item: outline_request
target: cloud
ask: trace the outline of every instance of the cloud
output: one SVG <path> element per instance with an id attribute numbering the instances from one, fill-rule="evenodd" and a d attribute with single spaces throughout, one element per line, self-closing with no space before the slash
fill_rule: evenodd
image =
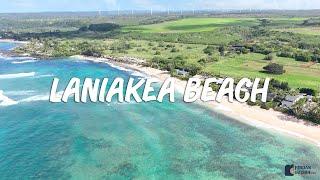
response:
<path id="1" fill-rule="evenodd" d="M 81 11 L 104 10 L 129 9 L 149 10 L 151 8 L 154 10 L 166 10 L 167 8 L 179 10 L 204 9 L 250 9 L 248 8 L 257 9 L 320 9 L 320 0 L 66 0 L 62 1 L 52 0 L 1 0 L 0 12 L 30 12 L 53 11 Z"/>
<path id="2" fill-rule="evenodd" d="M 142 9 L 151 9 L 149 8 L 158 9 L 163 9 L 166 7 L 161 3 L 157 3 L 153 1 L 149 0 L 133 0 L 132 2 L 137 8 Z"/>
<path id="3" fill-rule="evenodd" d="M 247 9 L 251 8 L 256 9 L 313 9 L 320 8 L 320 1 L 318 0 L 228 0 L 230 1 L 222 0 L 218 0 L 214 1 L 210 0 L 199 0 L 191 4 L 193 6 L 195 6 L 195 8 L 206 9 L 210 8 L 215 9 Z M 190 6 L 190 2 L 189 5 Z"/>
<path id="4" fill-rule="evenodd" d="M 32 1 L 17 0 L 13 0 L 9 2 L 13 3 L 12 4 L 18 8 L 33 8 L 35 5 L 36 4 Z"/>
<path id="5" fill-rule="evenodd" d="M 104 0 L 107 5 L 108 9 L 116 8 L 118 4 L 118 1 L 116 0 Z"/>

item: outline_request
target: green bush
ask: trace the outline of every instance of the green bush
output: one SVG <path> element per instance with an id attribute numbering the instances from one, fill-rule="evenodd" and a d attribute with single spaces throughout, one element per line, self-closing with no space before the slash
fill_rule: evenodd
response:
<path id="1" fill-rule="evenodd" d="M 283 67 L 283 65 L 280 65 L 275 63 L 271 63 L 266 66 L 262 68 L 266 71 L 265 72 L 272 74 L 276 74 L 279 75 L 285 73 L 285 71 Z"/>
<path id="2" fill-rule="evenodd" d="M 308 95 L 316 96 L 317 92 L 313 89 L 309 88 L 300 88 L 299 91 L 300 93 L 304 93 Z"/>
<path id="3" fill-rule="evenodd" d="M 204 49 L 203 50 L 204 53 L 208 55 L 212 55 L 214 52 L 215 51 L 215 47 L 210 45 L 208 46 Z"/>
<path id="4" fill-rule="evenodd" d="M 156 51 L 155 54 L 156 55 L 160 55 L 162 53 L 160 51 Z"/>
<path id="5" fill-rule="evenodd" d="M 311 55 L 308 55 L 310 54 L 303 52 L 305 53 L 299 53 L 295 55 L 295 59 L 298 61 L 301 61 L 306 62 L 311 61 L 312 57 L 311 59 Z"/>
<path id="6" fill-rule="evenodd" d="M 93 31 L 100 32 L 111 31 L 117 29 L 121 28 L 120 27 L 118 24 L 110 23 L 103 23 L 99 24 L 93 24 L 89 25 L 88 30 Z"/>
<path id="7" fill-rule="evenodd" d="M 266 55 L 264 59 L 265 60 L 266 60 L 270 61 L 274 59 L 274 57 L 272 53 L 271 53 L 267 55 Z"/>
<path id="8" fill-rule="evenodd" d="M 171 52 L 178 52 L 179 50 L 177 48 L 173 47 L 171 50 Z"/>

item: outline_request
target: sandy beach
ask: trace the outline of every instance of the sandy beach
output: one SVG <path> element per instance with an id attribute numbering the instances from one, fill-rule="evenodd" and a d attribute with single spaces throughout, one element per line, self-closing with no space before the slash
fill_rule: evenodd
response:
<path id="1" fill-rule="evenodd" d="M 0 39 L 0 42 L 15 43 L 20 43 L 25 44 L 29 42 L 25 41 L 17 41 L 13 39 Z"/>
<path id="2" fill-rule="evenodd" d="M 244 103 L 235 102 L 231 103 L 225 98 L 221 103 L 213 102 L 206 102 L 198 101 L 199 104 L 205 106 L 214 111 L 219 113 L 252 126 L 272 132 L 276 132 L 302 140 L 306 141 L 320 147 L 320 126 L 313 125 L 303 120 L 296 119 L 296 118 L 271 109 L 269 110 L 262 109 L 256 106 L 250 106 Z M 88 60 L 101 63 L 107 63 L 119 66 L 143 73 L 151 77 L 158 78 L 161 82 L 170 77 L 169 73 L 161 70 L 134 64 L 127 64 L 118 62 L 110 61 L 109 59 L 101 58 L 97 58 L 81 56 L 73 56 L 73 58 L 84 60 Z M 179 79 L 175 78 L 175 85 L 176 89 L 179 93 L 183 93 L 187 82 Z"/>

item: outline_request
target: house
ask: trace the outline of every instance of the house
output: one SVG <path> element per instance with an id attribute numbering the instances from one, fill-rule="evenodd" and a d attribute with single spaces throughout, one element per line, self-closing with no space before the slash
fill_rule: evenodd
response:
<path id="1" fill-rule="evenodd" d="M 189 74 L 189 72 L 188 72 L 183 69 L 184 70 L 176 69 L 176 71 L 177 75 L 184 76 L 182 77 L 187 77 Z"/>
<path id="2" fill-rule="evenodd" d="M 217 79 L 215 83 L 219 85 L 222 85 L 225 79 L 223 78 L 217 78 Z"/>
<path id="3" fill-rule="evenodd" d="M 295 96 L 289 95 L 288 94 L 282 102 L 281 101 L 281 105 L 280 107 L 284 108 L 291 109 L 293 105 L 299 101 L 301 99 L 305 97 L 305 95 L 304 94 L 300 94 Z"/>
<path id="4" fill-rule="evenodd" d="M 244 49 L 246 47 L 242 45 L 234 45 L 229 48 L 233 51 L 240 51 Z"/>

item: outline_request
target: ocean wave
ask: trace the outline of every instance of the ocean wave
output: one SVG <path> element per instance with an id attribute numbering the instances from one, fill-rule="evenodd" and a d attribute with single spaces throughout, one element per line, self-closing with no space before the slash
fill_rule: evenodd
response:
<path id="1" fill-rule="evenodd" d="M 8 106 L 15 105 L 21 103 L 27 103 L 39 101 L 49 101 L 49 94 L 42 94 L 31 96 L 28 97 L 20 100 L 14 100 L 6 96 L 10 94 L 13 95 L 23 95 L 35 92 L 33 91 L 9 91 L 4 93 L 1 89 L 0 91 L 0 106 Z M 59 91 L 58 93 L 57 91 L 57 96 L 62 99 L 63 91 Z M 6 95 L 4 95 L 5 93 Z"/>
<path id="2" fill-rule="evenodd" d="M 28 102 L 43 101 L 49 101 L 50 95 L 48 94 L 42 94 L 38 95 L 32 96 L 29 97 L 18 101 L 19 103 Z M 62 97 L 64 91 L 59 91 L 58 93 L 57 91 L 57 95 L 59 98 L 63 98 Z"/>
<path id="3" fill-rule="evenodd" d="M 53 77 L 55 75 L 53 74 L 45 74 L 43 75 L 39 75 L 34 77 L 34 78 L 38 78 L 49 77 Z"/>
<path id="4" fill-rule="evenodd" d="M 149 78 L 149 76 L 143 73 L 136 71 L 135 71 L 130 75 L 142 78 Z"/>
<path id="5" fill-rule="evenodd" d="M 31 60 L 17 61 L 13 61 L 12 64 L 21 64 L 30 63 L 37 62 L 37 60 L 31 59 Z"/>
<path id="6" fill-rule="evenodd" d="M 35 76 L 35 72 L 27 72 L 29 73 L 24 73 L 8 74 L 0 74 L 0 79 L 11 79 L 15 78 L 30 77 Z"/>
<path id="7" fill-rule="evenodd" d="M 149 76 L 141 72 L 134 70 L 129 69 L 119 66 L 115 65 L 111 63 L 108 64 L 113 68 L 117 69 L 121 71 L 124 71 L 130 73 L 130 75 L 143 78 L 149 78 Z"/>
<path id="8" fill-rule="evenodd" d="M 14 57 L 8 56 L 1 54 L 0 53 L 0 58 L 4 60 L 12 61 L 13 60 L 36 60 L 36 58 L 30 57 Z"/>
<path id="9" fill-rule="evenodd" d="M 11 99 L 8 97 L 4 95 L 2 90 L 0 90 L 0 106 L 9 106 L 17 104 L 18 102 L 12 99 Z"/>
<path id="10" fill-rule="evenodd" d="M 116 65 L 111 63 L 108 63 L 111 67 L 117 69 L 121 71 L 130 72 L 132 72 L 132 70 L 119 66 Z"/>
<path id="11" fill-rule="evenodd" d="M 15 96 L 21 96 L 34 95 L 36 92 L 32 90 L 23 90 L 21 91 L 8 91 L 5 93 L 6 95 Z"/>
<path id="12" fill-rule="evenodd" d="M 47 94 L 45 95 L 37 95 L 26 98 L 19 101 L 18 100 L 19 104 L 21 102 L 27 102 L 42 101 L 48 101 L 49 99 L 49 95 Z"/>
<path id="13" fill-rule="evenodd" d="M 137 104 L 139 103 L 133 100 L 129 102 L 116 102 L 106 103 L 110 106 L 111 105 L 130 105 Z"/>

